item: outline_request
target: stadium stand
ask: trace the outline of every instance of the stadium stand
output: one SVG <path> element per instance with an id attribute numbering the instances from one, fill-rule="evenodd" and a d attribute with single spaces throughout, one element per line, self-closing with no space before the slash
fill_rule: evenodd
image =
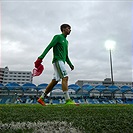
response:
<path id="1" fill-rule="evenodd" d="M 107 87 L 103 85 L 91 86 L 93 85 L 85 84 L 82 86 L 81 87 L 75 84 L 70 84 L 68 87 L 68 91 L 70 95 L 70 96 L 76 103 L 85 104 L 133 104 L 133 88 L 125 85 L 120 87 L 118 86 L 112 85 Z M 45 89 L 46 89 L 47 83 L 43 83 L 37 86 L 35 85 L 36 84 L 28 83 L 21 85 L 18 84 L 13 82 L 14 83 L 9 83 L 5 85 L 4 86 L 1 82 L 0 85 L 0 104 L 7 104 L 11 103 L 20 104 L 26 103 L 27 104 L 37 104 L 37 100 L 38 98 Z M 48 98 L 45 99 L 46 103 L 51 104 L 64 104 L 65 102 L 63 95 L 62 86 L 61 84 L 57 84 L 53 89 Z"/>
<path id="2" fill-rule="evenodd" d="M 0 104 L 4 104 L 15 103 L 16 99 L 16 95 L 12 96 L 0 96 Z"/>

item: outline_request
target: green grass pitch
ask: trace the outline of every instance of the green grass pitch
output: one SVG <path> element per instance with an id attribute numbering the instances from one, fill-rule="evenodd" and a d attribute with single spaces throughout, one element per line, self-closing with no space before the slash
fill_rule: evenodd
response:
<path id="1" fill-rule="evenodd" d="M 54 105 L 42 106 L 38 104 L 8 104 L 2 105 L 1 103 L 0 108 L 0 132 L 3 133 L 11 133 L 9 132 L 16 133 L 31 133 L 36 131 L 40 128 L 42 128 L 41 130 L 45 133 L 45 131 L 52 130 L 48 132 L 51 133 L 53 129 L 60 131 L 60 132 L 64 130 L 64 133 L 69 133 L 69 127 L 71 131 L 72 132 L 91 133 L 133 133 L 133 105 L 115 104 L 106 104 L 108 105 L 102 104 L 83 104 L 78 106 L 74 105 Z M 12 124 L 17 125 L 17 123 L 20 127 L 21 128 L 17 127 L 16 129 L 12 127 Z M 48 127 L 47 126 L 51 128 L 46 129 L 44 129 Z M 40 123 L 40 127 L 37 127 L 39 124 Z M 21 127 L 22 123 L 24 126 Z M 41 126 L 42 123 L 43 126 Z M 25 125 L 23 124 L 26 123 Z"/>

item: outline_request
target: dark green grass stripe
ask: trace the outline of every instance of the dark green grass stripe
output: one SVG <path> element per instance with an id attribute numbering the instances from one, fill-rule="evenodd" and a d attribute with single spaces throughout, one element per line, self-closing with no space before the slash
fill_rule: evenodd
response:
<path id="1" fill-rule="evenodd" d="M 26 122 L 30 121 L 31 122 L 40 121 L 44 122 L 49 121 L 55 121 L 53 120 L 60 121 L 65 121 L 72 124 L 74 127 L 78 127 L 81 130 L 86 133 L 107 133 L 105 132 L 112 133 L 132 133 L 133 129 L 133 105 L 121 104 L 116 104 L 110 105 L 112 104 L 106 105 L 102 104 L 83 104 L 79 106 L 71 105 L 53 105 L 43 106 L 36 104 L 37 105 L 22 104 L 20 105 L 12 104 L 10 105 L 0 105 L 0 121 L 3 123 L 9 123 L 13 121 L 16 122 Z"/>

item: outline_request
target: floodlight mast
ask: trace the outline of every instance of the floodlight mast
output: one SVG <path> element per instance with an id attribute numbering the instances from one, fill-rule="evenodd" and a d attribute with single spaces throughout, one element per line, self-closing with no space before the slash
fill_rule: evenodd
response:
<path id="1" fill-rule="evenodd" d="M 112 85 L 114 85 L 113 72 L 112 60 L 112 56 L 111 49 L 109 50 L 110 52 L 110 61 L 111 73 L 111 77 Z"/>
<path id="2" fill-rule="evenodd" d="M 105 46 L 108 51 L 109 49 L 109 55 L 110 61 L 111 75 L 111 79 L 112 85 L 114 85 L 113 72 L 112 58 L 112 52 L 110 52 L 114 49 L 116 42 L 112 40 L 108 40 L 105 42 Z"/>

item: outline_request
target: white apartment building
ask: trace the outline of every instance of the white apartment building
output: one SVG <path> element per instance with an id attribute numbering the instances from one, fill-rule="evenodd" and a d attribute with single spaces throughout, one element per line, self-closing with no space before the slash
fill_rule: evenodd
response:
<path id="1" fill-rule="evenodd" d="M 15 82 L 19 84 L 20 85 L 22 85 L 26 83 L 32 83 L 32 77 L 33 79 L 32 74 L 32 72 L 30 71 L 10 71 L 8 67 L 4 67 L 6 68 L 0 68 L 0 83 L 4 84 L 4 85 L 8 83 Z"/>
<path id="2" fill-rule="evenodd" d="M 108 86 L 112 85 L 111 79 L 109 78 L 104 79 L 103 81 L 101 80 L 102 81 L 94 80 L 78 80 L 75 84 L 79 85 L 81 88 L 84 84 L 88 84 L 94 86 L 101 85 Z M 128 86 L 132 87 L 133 86 L 133 82 L 119 81 L 114 81 L 114 85 L 119 87 L 124 86 Z"/>

